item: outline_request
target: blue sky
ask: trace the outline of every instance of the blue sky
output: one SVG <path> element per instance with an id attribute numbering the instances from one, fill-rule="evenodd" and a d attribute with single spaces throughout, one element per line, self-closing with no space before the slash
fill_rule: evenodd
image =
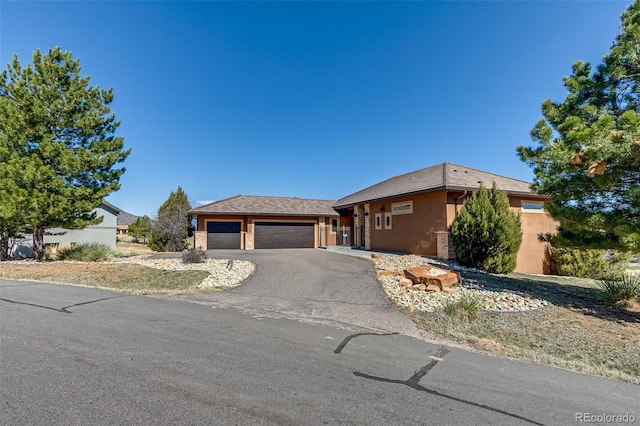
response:
<path id="1" fill-rule="evenodd" d="M 172 190 L 181 186 L 195 205 L 240 194 L 325 199 L 337 199 L 396 175 L 447 161 L 519 179 L 532 180 L 532 171 L 516 157 L 516 146 L 532 144 L 529 131 L 541 117 L 540 106 L 545 99 L 564 100 L 563 76 L 570 74 L 572 61 L 583 60 L 598 64 L 611 45 L 619 28 L 619 17 L 629 3 L 614 1 L 337 2 L 130 2 L 4 1 L 0 2 L 0 59 L 4 68 L 15 53 L 23 65 L 31 62 L 32 51 L 59 46 L 74 53 L 93 85 L 113 88 L 116 98 L 111 108 L 122 123 L 118 132 L 132 152 L 126 161 L 120 189 L 107 200 L 130 213 L 153 216 Z"/>

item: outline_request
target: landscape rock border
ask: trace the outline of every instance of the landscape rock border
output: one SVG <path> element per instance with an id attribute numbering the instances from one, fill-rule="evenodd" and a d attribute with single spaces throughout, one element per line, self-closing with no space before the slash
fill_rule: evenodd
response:
<path id="1" fill-rule="evenodd" d="M 403 271 L 407 268 L 426 266 L 449 269 L 456 271 L 467 271 L 480 272 L 473 269 L 462 267 L 452 262 L 447 263 L 417 255 L 377 254 L 370 259 L 373 263 L 380 283 L 388 298 L 397 305 L 407 309 L 412 312 L 433 312 L 442 310 L 447 302 L 459 300 L 466 293 L 471 293 L 481 297 L 484 302 L 484 310 L 488 312 L 513 313 L 537 310 L 549 305 L 548 301 L 535 298 L 522 292 L 488 287 L 477 281 L 462 278 L 456 286 L 449 288 L 447 292 L 429 291 L 424 291 L 406 286 L 401 280 L 406 279 Z"/>

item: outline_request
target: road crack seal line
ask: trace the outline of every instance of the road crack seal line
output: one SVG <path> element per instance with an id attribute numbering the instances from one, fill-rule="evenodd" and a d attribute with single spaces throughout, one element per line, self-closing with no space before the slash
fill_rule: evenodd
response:
<path id="1" fill-rule="evenodd" d="M 344 339 L 343 340 L 334 351 L 334 353 L 338 354 L 342 351 L 349 341 L 357 337 L 365 335 L 382 336 L 398 335 L 399 333 L 398 332 L 384 333 L 377 333 L 370 332 L 366 333 L 359 333 L 348 336 Z"/>
<path id="2" fill-rule="evenodd" d="M 416 390 L 455 401 L 508 416 L 531 424 L 540 425 L 544 424 L 506 411 L 483 404 L 474 402 L 450 395 L 445 394 L 433 389 L 428 388 L 419 384 L 419 381 L 450 351 L 442 346 L 433 357 L 431 355 L 432 361 L 413 374 L 412 377 L 407 380 L 392 379 L 370 375 L 356 370 L 352 373 L 358 377 L 386 383 L 399 384 L 404 385 Z"/>
<path id="3" fill-rule="evenodd" d="M 0 298 L 0 301 L 16 304 L 29 306 L 36 307 L 44 309 L 51 310 L 62 313 L 69 314 L 74 313 L 67 308 L 71 308 L 75 306 L 79 306 L 98 302 L 106 300 L 120 298 L 126 296 L 114 296 L 112 297 L 108 297 L 90 301 L 74 304 L 60 308 L 60 309 L 47 306 L 29 303 L 25 302 L 21 302 L 3 298 Z"/>

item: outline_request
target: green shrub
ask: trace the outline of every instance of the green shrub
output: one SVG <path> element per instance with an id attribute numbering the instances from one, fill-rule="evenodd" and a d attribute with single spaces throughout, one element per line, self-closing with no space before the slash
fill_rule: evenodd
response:
<path id="1" fill-rule="evenodd" d="M 74 247 L 67 247 L 59 250 L 57 254 L 59 260 L 89 261 L 95 262 L 100 261 L 105 261 L 110 259 L 115 256 L 115 252 L 107 245 L 100 243 L 82 243 L 84 244 L 79 244 Z"/>
<path id="2" fill-rule="evenodd" d="M 599 291 L 600 289 L 599 299 L 603 304 L 622 307 L 626 306 L 633 300 L 640 296 L 640 275 L 628 273 L 615 276 L 606 277 L 598 281 Z"/>
<path id="3" fill-rule="evenodd" d="M 191 249 L 182 253 L 182 264 L 198 263 L 202 263 L 206 258 L 206 252 L 202 250 L 196 249 Z"/>
<path id="4" fill-rule="evenodd" d="M 522 240 L 522 234 L 520 217 L 511 211 L 506 193 L 497 189 L 495 183 L 490 191 L 483 186 L 466 201 L 463 208 L 453 221 L 451 231 L 458 261 L 461 265 L 473 267 L 493 273 L 510 273 L 515 269 L 517 256 Z"/>
<path id="5" fill-rule="evenodd" d="M 550 248 L 547 253 L 549 264 L 549 271 L 552 275 L 569 276 L 584 278 L 598 279 L 613 275 L 617 276 L 624 273 L 629 261 L 629 254 L 610 250 L 594 249 L 564 248 Z"/>
<path id="6" fill-rule="evenodd" d="M 444 311 L 448 316 L 460 319 L 467 322 L 471 322 L 484 312 L 484 301 L 482 296 L 468 292 L 466 292 L 457 300 L 446 300 L 444 307 Z"/>

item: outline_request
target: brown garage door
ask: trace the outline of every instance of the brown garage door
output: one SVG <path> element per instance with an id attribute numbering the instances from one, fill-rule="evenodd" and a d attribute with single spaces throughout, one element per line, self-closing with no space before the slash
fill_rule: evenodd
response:
<path id="1" fill-rule="evenodd" d="M 256 249 L 302 248 L 314 248 L 314 223 L 277 222 L 255 222 L 254 245 Z"/>
<path id="2" fill-rule="evenodd" d="M 240 242 L 241 222 L 207 222 L 207 249 L 240 249 L 241 247 Z"/>

